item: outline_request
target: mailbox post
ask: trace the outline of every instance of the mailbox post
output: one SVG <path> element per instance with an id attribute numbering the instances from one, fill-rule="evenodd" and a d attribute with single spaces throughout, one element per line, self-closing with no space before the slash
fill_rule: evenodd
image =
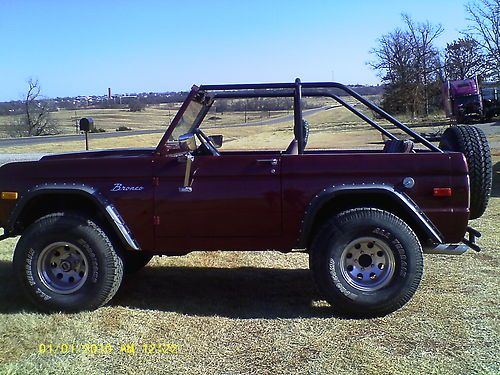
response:
<path id="1" fill-rule="evenodd" d="M 90 118 L 81 118 L 79 122 L 79 125 L 80 131 L 84 131 L 85 133 L 85 138 L 86 150 L 89 150 L 88 143 L 88 133 L 94 126 L 93 122 L 93 118 L 89 117 Z"/>

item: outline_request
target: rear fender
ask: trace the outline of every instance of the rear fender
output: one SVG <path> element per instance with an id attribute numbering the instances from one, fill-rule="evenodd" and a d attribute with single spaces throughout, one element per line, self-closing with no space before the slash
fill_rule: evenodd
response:
<path id="1" fill-rule="evenodd" d="M 326 204 L 333 203 L 338 199 L 344 200 L 347 196 L 363 194 L 370 195 L 382 195 L 389 198 L 403 210 L 429 239 L 435 243 L 443 243 L 442 235 L 426 215 L 408 195 L 394 188 L 394 186 L 386 184 L 342 184 L 328 187 L 317 193 L 307 207 L 301 225 L 298 248 L 307 248 L 310 236 L 312 233 L 317 215 Z"/>

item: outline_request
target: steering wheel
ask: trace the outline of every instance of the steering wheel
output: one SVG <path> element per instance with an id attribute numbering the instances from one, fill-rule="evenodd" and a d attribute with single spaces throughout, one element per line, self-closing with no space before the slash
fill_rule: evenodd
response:
<path id="1" fill-rule="evenodd" d="M 195 132 L 202 145 L 198 148 L 197 153 L 199 153 L 203 156 L 205 149 L 210 154 L 213 156 L 220 156 L 220 153 L 210 140 L 202 130 L 198 128 Z"/>

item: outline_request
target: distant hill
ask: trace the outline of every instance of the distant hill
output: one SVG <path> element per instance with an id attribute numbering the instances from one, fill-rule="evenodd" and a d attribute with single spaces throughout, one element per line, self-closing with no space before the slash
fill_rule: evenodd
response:
<path id="1" fill-rule="evenodd" d="M 128 104 L 130 100 L 138 100 L 145 104 L 153 104 L 182 102 L 187 95 L 187 92 L 169 92 L 159 93 L 150 92 L 146 93 L 131 93 L 115 95 L 110 99 L 106 95 L 98 96 L 92 96 L 62 97 L 44 99 L 43 101 L 49 104 L 50 111 L 57 111 L 61 109 L 73 110 L 84 108 L 112 108 L 122 106 Z M 14 115 L 23 112 L 23 102 L 19 100 L 16 101 L 0 102 L 0 115 Z M 361 95 L 365 96 L 383 94 L 383 85 L 371 86 L 360 85 L 350 85 L 348 86 Z M 347 95 L 341 90 L 335 89 L 334 93 L 339 96 Z"/>

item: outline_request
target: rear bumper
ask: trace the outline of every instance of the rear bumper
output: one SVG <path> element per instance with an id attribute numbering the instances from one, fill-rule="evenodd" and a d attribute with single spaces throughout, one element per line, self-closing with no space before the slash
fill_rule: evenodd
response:
<path id="1" fill-rule="evenodd" d="M 467 227 L 468 238 L 463 238 L 462 243 L 460 244 L 439 244 L 432 246 L 424 247 L 423 252 L 427 254 L 437 254 L 456 255 L 460 255 L 471 249 L 477 252 L 481 251 L 481 249 L 476 243 L 477 238 L 481 237 L 481 233 L 471 227 Z"/>

